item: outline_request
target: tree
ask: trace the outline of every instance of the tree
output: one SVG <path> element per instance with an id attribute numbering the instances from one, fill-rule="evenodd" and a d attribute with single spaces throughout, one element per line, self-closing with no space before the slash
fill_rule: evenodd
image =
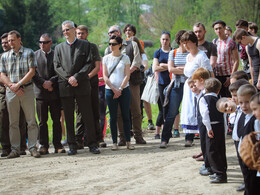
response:
<path id="1" fill-rule="evenodd" d="M 4 18 L 7 19 L 3 22 L 5 22 L 5 29 L 8 31 L 12 30 L 16 30 L 21 33 L 22 36 L 23 34 L 23 26 L 25 22 L 25 13 L 26 7 L 24 1 L 25 0 L 18 0 L 20 1 L 12 0 L 1 0 L 2 10 L 3 8 Z"/>
<path id="2" fill-rule="evenodd" d="M 51 14 L 49 14 L 49 9 L 50 7 L 47 1 L 43 0 L 29 0 L 27 5 L 26 8 L 26 18 L 24 26 L 24 34 L 23 41 L 25 46 L 31 48 L 35 50 L 38 48 L 38 41 L 40 36 L 44 33 L 51 33 L 53 30 L 52 23 L 53 19 Z"/>

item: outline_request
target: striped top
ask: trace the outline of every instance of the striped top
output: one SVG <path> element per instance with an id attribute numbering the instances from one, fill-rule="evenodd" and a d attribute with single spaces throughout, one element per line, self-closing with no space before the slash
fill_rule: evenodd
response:
<path id="1" fill-rule="evenodd" d="M 235 42 L 229 37 L 227 39 L 223 40 L 217 39 L 216 43 L 214 43 L 217 47 L 217 55 L 218 53 L 217 59 L 217 63 L 215 67 L 215 72 L 216 76 L 227 76 L 231 75 L 233 67 L 232 56 L 232 51 L 235 49 L 237 49 L 237 46 Z"/>
<path id="2" fill-rule="evenodd" d="M 177 67 L 184 67 L 186 63 L 186 58 L 189 53 L 189 52 L 182 53 L 178 52 L 178 49 L 175 56 L 176 57 L 173 57 L 174 53 L 174 50 L 171 50 L 169 54 L 169 56 L 168 61 L 172 61 L 174 62 L 174 66 Z M 174 74 L 172 73 L 174 75 L 172 78 L 174 78 L 174 76 L 175 76 L 175 79 L 177 82 L 179 79 L 180 83 L 184 83 L 186 79 L 185 75 L 175 75 Z"/>
<path id="3" fill-rule="evenodd" d="M 1 58 L 0 68 L 0 72 L 5 73 L 6 73 L 9 78 L 11 82 L 16 83 L 20 81 L 29 71 L 30 67 L 31 68 L 37 67 L 37 64 L 33 50 L 27 48 L 21 47 L 18 53 L 16 54 L 12 49 L 7 52 L 4 53 Z"/>

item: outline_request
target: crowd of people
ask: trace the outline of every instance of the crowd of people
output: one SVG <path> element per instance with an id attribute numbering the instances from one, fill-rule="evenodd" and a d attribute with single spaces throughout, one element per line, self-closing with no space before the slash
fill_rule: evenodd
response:
<path id="1" fill-rule="evenodd" d="M 144 72 L 148 69 L 148 61 L 144 48 L 144 42 L 136 38 L 136 29 L 134 25 L 128 24 L 122 29 L 128 39 L 123 40 L 120 26 L 114 25 L 108 29 L 109 42 L 102 60 L 97 45 L 88 41 L 88 28 L 84 25 L 77 26 L 74 22 L 68 20 L 61 23 L 62 31 L 66 41 L 58 44 L 53 51 L 51 34 L 46 33 L 41 35 L 39 41 L 40 49 L 35 52 L 23 46 L 20 33 L 14 30 L 1 35 L 1 41 L 4 52 L 1 56 L 0 69 L 0 98 L 1 142 L 3 151 L 0 157 L 15 158 L 26 154 L 27 147 L 32 156 L 37 158 L 49 153 L 48 116 L 49 111 L 52 119 L 54 153 L 66 153 L 62 139 L 64 132 L 63 115 L 66 123 L 66 141 L 69 147 L 67 155 L 76 155 L 78 150 L 88 146 L 90 152 L 94 154 L 100 154 L 100 147 L 106 147 L 104 140 L 104 135 L 106 108 L 108 106 L 112 139 L 112 150 L 118 150 L 119 146 L 124 146 L 131 151 L 136 148 L 130 143 L 133 135 L 137 144 L 146 144 L 142 131 L 143 107 L 148 117 L 148 129 L 155 130 L 155 139 L 161 139 L 160 148 L 166 149 L 171 138 L 180 137 L 179 122 L 185 135 L 184 147 L 192 147 L 195 138 L 200 137 L 201 153 L 193 156 L 198 160 L 204 161 L 204 165 L 199 168 L 199 173 L 210 178 L 210 183 L 227 183 L 227 165 L 225 145 L 226 134 L 231 134 L 235 144 L 238 159 L 244 179 L 244 184 L 236 190 L 245 190 L 245 194 L 259 194 L 260 173 L 255 170 L 249 169 L 241 159 L 239 149 L 243 137 L 253 131 L 260 131 L 259 126 L 260 104 L 259 100 L 260 80 L 259 70 L 260 64 L 260 43 L 256 34 L 258 29 L 256 24 L 241 20 L 236 21 L 236 30 L 232 37 L 232 29 L 222 20 L 215 21 L 212 25 L 217 37 L 211 41 L 205 41 L 206 28 L 204 24 L 198 22 L 193 25 L 193 31 L 181 30 L 174 35 L 178 48 L 171 48 L 171 35 L 169 31 L 162 31 L 160 38 L 161 47 L 154 52 L 153 63 L 150 70 L 154 75 L 158 85 L 159 93 L 158 105 L 159 109 L 156 125 L 153 124 L 151 106 L 149 102 L 141 101 L 141 97 L 145 84 Z M 238 71 L 240 58 L 244 70 Z M 35 105 L 39 123 L 37 124 L 35 116 Z M 76 111 L 76 126 L 74 122 L 74 115 Z M 35 147 L 39 140 L 40 148 Z"/>

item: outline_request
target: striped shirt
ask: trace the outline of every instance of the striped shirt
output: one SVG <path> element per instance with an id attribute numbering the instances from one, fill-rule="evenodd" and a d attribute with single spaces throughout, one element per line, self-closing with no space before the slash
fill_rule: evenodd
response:
<path id="1" fill-rule="evenodd" d="M 0 72 L 2 73 L 6 73 L 9 78 L 11 82 L 16 83 L 20 81 L 29 71 L 30 67 L 31 68 L 37 67 L 37 64 L 33 50 L 27 48 L 21 47 L 18 53 L 16 54 L 12 49 L 7 52 L 4 53 L 1 58 L 0 68 Z"/>
<path id="2" fill-rule="evenodd" d="M 235 42 L 229 37 L 227 39 L 223 40 L 217 39 L 216 43 L 215 43 L 217 47 L 217 53 L 218 55 L 217 59 L 217 63 L 215 67 L 215 72 L 216 76 L 227 76 L 231 75 L 233 67 L 232 56 L 232 51 L 235 49 L 237 49 L 237 46 Z"/>
<path id="3" fill-rule="evenodd" d="M 186 63 L 186 58 L 189 53 L 190 52 L 181 53 L 177 51 L 175 57 L 173 57 L 174 53 L 174 50 L 171 50 L 169 54 L 169 56 L 168 61 L 172 61 L 174 62 L 174 66 L 177 67 L 184 67 Z M 175 81 L 179 81 L 180 83 L 184 83 L 186 79 L 185 75 L 184 74 L 182 75 L 175 75 L 172 73 L 175 77 Z M 174 78 L 173 76 L 171 77 Z"/>

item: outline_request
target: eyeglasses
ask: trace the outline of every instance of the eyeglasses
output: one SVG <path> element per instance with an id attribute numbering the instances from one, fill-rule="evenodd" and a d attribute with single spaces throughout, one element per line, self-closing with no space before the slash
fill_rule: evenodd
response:
<path id="1" fill-rule="evenodd" d="M 118 30 L 113 30 L 109 32 L 108 31 L 108 35 L 113 33 L 117 31 Z"/>
<path id="2" fill-rule="evenodd" d="M 117 43 L 109 43 L 109 47 L 110 45 L 115 46 L 120 44 Z"/>
<path id="3" fill-rule="evenodd" d="M 64 32 L 62 33 L 67 32 L 72 28 L 68 28 L 61 31 Z"/>
<path id="4" fill-rule="evenodd" d="M 39 41 L 39 44 L 47 44 L 51 42 L 50 40 L 48 41 Z"/>

